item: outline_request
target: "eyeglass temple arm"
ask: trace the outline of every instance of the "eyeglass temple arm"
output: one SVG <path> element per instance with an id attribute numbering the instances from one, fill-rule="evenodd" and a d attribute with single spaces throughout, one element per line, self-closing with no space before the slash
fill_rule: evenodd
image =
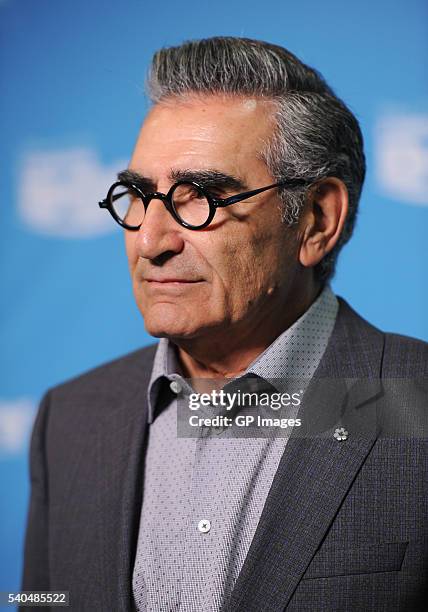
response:
<path id="1" fill-rule="evenodd" d="M 272 188 L 277 187 L 283 186 L 294 187 L 301 186 L 308 183 L 303 179 L 292 179 L 278 183 L 254 190 L 247 192 L 242 193 L 225 199 L 215 199 L 215 203 L 217 207 L 225 207 L 238 202 L 245 199 L 258 194 Z"/>

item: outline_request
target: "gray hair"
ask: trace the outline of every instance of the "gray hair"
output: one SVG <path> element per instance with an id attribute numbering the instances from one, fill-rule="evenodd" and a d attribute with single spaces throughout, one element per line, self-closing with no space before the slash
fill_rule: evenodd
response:
<path id="1" fill-rule="evenodd" d="M 185 43 L 180 46 L 162 49 L 154 54 L 147 84 L 150 99 L 154 104 L 170 97 L 183 96 L 190 93 L 244 95 L 275 101 L 277 129 L 261 154 L 274 178 L 277 182 L 293 178 L 304 178 L 309 184 L 331 175 L 341 179 L 347 187 L 349 199 L 349 209 L 343 230 L 334 248 L 314 268 L 316 279 L 323 284 L 331 279 L 334 274 L 338 252 L 351 236 L 355 224 L 358 205 L 365 174 L 365 161 L 362 135 L 357 119 L 347 107 L 335 94 L 318 72 L 304 64 L 288 50 L 276 45 L 251 39 L 230 37 L 214 37 Z M 309 187 L 281 189 L 283 221 L 290 226 L 297 223 L 307 199 Z"/>

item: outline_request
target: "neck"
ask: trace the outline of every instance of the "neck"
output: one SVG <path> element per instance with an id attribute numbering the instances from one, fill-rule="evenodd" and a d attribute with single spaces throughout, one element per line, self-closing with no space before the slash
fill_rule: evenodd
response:
<path id="1" fill-rule="evenodd" d="M 298 319 L 302 316 L 319 295 L 322 288 L 318 283 L 294 295 L 299 295 L 298 299 L 277 305 L 272 304 L 270 308 L 266 308 L 261 316 L 256 315 L 250 324 L 242 322 L 230 326 L 226 329 L 218 330 L 196 338 L 173 340 L 178 348 L 178 357 L 185 377 L 191 379 L 193 388 L 196 388 L 198 379 L 234 378 L 242 374 L 254 360 L 270 346 L 278 336 L 291 326 Z"/>

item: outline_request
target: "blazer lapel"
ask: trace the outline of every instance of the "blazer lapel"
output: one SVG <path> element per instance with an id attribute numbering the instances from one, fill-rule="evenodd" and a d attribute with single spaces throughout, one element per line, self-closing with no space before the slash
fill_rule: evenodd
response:
<path id="1" fill-rule="evenodd" d="M 97 428 L 98 490 L 100 537 L 102 568 L 101 588 L 103 592 L 104 609 L 128 612 L 134 609 L 132 605 L 132 572 L 137 543 L 142 500 L 144 451 L 147 437 L 147 388 L 150 376 L 154 350 L 145 354 L 143 358 L 134 361 L 127 372 L 127 378 L 121 382 L 122 393 L 117 394 L 121 399 L 106 406 Z"/>
<path id="2" fill-rule="evenodd" d="M 226 609 L 230 612 L 278 612 L 284 610 L 329 527 L 354 479 L 376 440 L 378 434 L 376 419 L 376 399 L 382 392 L 379 378 L 383 346 L 383 335 L 359 317 L 343 299 L 339 297 L 339 311 L 329 344 L 303 400 L 302 417 L 303 430 L 298 433 L 296 427 L 287 444 L 269 493 L 252 543 Z M 346 440 L 338 441 L 334 436 L 335 429 L 342 425 L 350 434 Z"/>

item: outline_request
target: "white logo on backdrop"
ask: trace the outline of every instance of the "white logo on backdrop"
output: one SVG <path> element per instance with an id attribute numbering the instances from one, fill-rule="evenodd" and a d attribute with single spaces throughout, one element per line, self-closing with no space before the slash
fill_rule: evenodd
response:
<path id="1" fill-rule="evenodd" d="M 428 115 L 422 114 L 400 114 L 387 114 L 379 120 L 376 127 L 375 152 L 377 181 L 386 196 L 409 204 L 420 205 L 428 205 Z"/>
<path id="2" fill-rule="evenodd" d="M 104 166 L 98 160 L 94 151 L 84 148 L 65 150 L 29 152 L 24 158 L 20 173 L 18 191 L 18 208 L 21 218 L 30 228 L 43 234 L 68 238 L 92 237 L 110 233 L 116 230 L 116 225 L 108 212 L 98 207 L 98 201 L 104 198 L 110 185 L 114 180 L 117 171 L 126 167 L 127 161 L 118 161 L 110 166 Z"/>
<path id="3" fill-rule="evenodd" d="M 31 400 L 27 398 L 21 398 L 16 400 L 4 401 L 0 401 L 0 454 L 15 454 L 23 452 L 26 449 L 36 411 L 36 404 Z"/>

